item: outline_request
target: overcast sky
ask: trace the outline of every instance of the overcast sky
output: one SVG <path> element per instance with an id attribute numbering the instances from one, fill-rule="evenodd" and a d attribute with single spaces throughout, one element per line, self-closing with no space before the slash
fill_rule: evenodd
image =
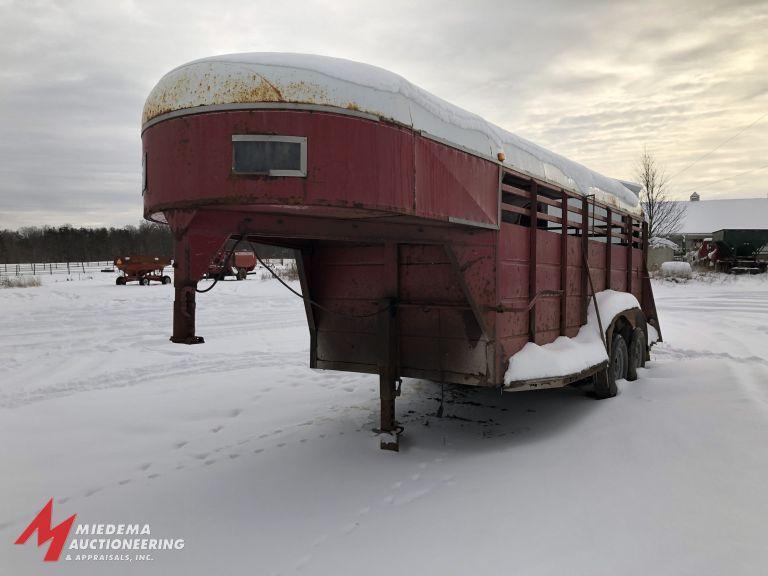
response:
<path id="1" fill-rule="evenodd" d="M 141 219 L 140 163 L 140 117 L 144 99 L 160 77 L 175 66 L 200 57 L 233 52 L 276 51 L 316 53 L 362 61 L 392 70 L 418 85 L 509 130 L 613 177 L 632 179 L 637 159 L 645 145 L 673 176 L 768 112 L 768 1 L 555 1 L 373 2 L 333 0 L 319 1 L 68 1 L 0 0 L 0 229 L 45 224 L 106 225 L 137 224 Z M 672 180 L 674 194 L 683 199 L 696 189 L 704 199 L 735 197 L 766 197 L 768 193 L 768 115 Z"/>

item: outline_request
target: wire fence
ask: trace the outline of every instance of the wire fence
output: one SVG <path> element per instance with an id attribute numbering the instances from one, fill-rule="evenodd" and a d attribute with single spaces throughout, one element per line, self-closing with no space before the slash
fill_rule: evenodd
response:
<path id="1" fill-rule="evenodd" d="M 0 263 L 0 281 L 4 278 L 56 275 L 70 275 L 91 274 L 103 272 L 119 272 L 112 261 L 79 261 L 75 262 L 53 262 L 45 263 L 41 262 L 21 263 Z M 291 258 L 274 258 L 265 260 L 289 280 L 296 280 L 298 276 L 295 260 Z M 250 274 L 256 274 L 261 280 L 271 278 L 271 274 L 258 263 L 256 267 Z"/>
<path id="2" fill-rule="evenodd" d="M 103 271 L 116 271 L 112 261 L 91 261 L 89 262 L 61 262 L 37 263 L 33 262 L 29 263 L 0 263 L 0 277 L 10 277 L 33 276 L 63 274 L 67 275 L 93 273 Z"/>

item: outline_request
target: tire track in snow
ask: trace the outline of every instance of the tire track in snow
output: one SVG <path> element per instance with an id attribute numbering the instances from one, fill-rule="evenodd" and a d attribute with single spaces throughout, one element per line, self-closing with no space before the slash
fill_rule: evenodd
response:
<path id="1" fill-rule="evenodd" d="M 45 400 L 54 397 L 59 397 L 81 392 L 131 386 L 147 382 L 194 375 L 204 372 L 219 373 L 260 368 L 281 367 L 285 370 L 291 368 L 303 371 L 308 370 L 295 356 L 293 352 L 273 353 L 257 351 L 248 351 L 248 353 L 210 356 L 187 356 L 173 362 L 157 362 L 147 365 L 119 371 L 108 371 L 83 379 L 69 381 L 37 388 L 31 391 L 21 390 L 15 393 L 7 393 L 0 396 L 0 408 L 12 408 Z"/>
<path id="2" fill-rule="evenodd" d="M 660 346 L 654 347 L 653 353 L 657 358 L 670 357 L 683 360 L 688 359 L 722 359 L 744 364 L 757 364 L 768 367 L 768 359 L 755 355 L 744 357 L 738 357 L 726 352 L 717 352 L 706 350 L 696 350 L 681 348 L 662 343 Z"/>

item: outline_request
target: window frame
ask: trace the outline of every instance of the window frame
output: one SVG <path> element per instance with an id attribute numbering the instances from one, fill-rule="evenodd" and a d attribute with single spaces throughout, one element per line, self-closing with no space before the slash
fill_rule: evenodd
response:
<path id="1" fill-rule="evenodd" d="M 232 173 L 235 175 L 263 175 L 293 177 L 307 177 L 307 137 L 301 136 L 273 135 L 256 135 L 236 134 L 231 136 L 232 146 Z M 278 142 L 300 144 L 300 165 L 299 170 L 273 170 L 271 169 L 267 172 L 250 172 L 237 170 L 235 166 L 235 144 L 238 142 Z"/>

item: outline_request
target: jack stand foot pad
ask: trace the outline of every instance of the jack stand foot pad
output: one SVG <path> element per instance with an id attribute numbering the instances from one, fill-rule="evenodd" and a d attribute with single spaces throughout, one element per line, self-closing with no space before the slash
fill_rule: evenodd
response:
<path id="1" fill-rule="evenodd" d="M 196 344 L 201 344 L 205 342 L 203 337 L 199 336 L 188 337 L 184 338 L 174 338 L 173 336 L 169 338 L 171 342 L 191 345 Z"/>
<path id="2" fill-rule="evenodd" d="M 399 439 L 403 429 L 400 425 L 393 431 L 374 430 L 378 436 L 380 444 L 380 449 L 399 452 L 400 444 Z"/>

